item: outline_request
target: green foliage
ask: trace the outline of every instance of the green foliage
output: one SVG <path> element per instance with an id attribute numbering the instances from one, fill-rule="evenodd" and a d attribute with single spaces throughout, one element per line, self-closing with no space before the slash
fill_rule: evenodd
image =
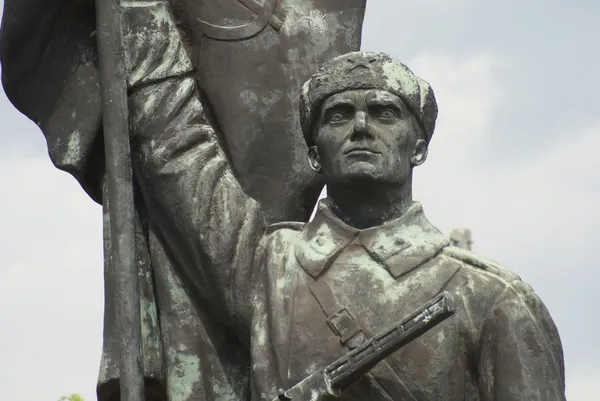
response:
<path id="1" fill-rule="evenodd" d="M 57 401 L 84 401 L 83 397 L 77 394 L 72 394 L 68 396 L 63 396 Z"/>

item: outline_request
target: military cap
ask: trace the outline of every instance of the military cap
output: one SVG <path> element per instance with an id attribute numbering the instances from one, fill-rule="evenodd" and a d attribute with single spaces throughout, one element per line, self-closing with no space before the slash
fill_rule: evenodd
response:
<path id="1" fill-rule="evenodd" d="M 368 52 L 352 52 L 337 57 L 326 63 L 303 85 L 300 96 L 300 120 L 304 137 L 308 146 L 313 146 L 313 128 L 320 111 L 320 107 L 324 100 L 330 96 L 347 90 L 366 89 L 380 89 L 385 90 L 396 95 L 404 101 L 414 114 L 425 135 L 425 139 L 428 143 L 433 135 L 437 113 L 437 105 L 433 91 L 429 84 L 415 75 L 408 67 L 384 53 Z"/>

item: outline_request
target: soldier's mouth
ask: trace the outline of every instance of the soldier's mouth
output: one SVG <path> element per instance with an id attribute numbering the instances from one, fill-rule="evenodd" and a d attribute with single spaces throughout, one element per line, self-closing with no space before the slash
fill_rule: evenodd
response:
<path id="1" fill-rule="evenodd" d="M 352 154 L 355 155 L 360 155 L 379 154 L 380 152 L 374 150 L 369 148 L 363 147 L 355 147 L 348 149 L 343 153 L 346 155 Z"/>

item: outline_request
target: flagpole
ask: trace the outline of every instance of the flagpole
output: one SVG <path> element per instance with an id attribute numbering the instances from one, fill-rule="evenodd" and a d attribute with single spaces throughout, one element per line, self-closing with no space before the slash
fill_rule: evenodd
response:
<path id="1" fill-rule="evenodd" d="M 96 12 L 98 48 L 105 156 L 105 170 L 106 200 L 110 222 L 109 226 L 111 243 L 109 256 L 116 280 L 115 285 L 115 311 L 119 333 L 120 359 L 120 401 L 143 401 L 143 376 L 141 352 L 141 336 L 140 303 L 138 287 L 137 267 L 135 263 L 135 243 L 133 181 L 131 162 L 128 116 L 126 70 L 123 49 L 120 0 L 96 0 Z"/>

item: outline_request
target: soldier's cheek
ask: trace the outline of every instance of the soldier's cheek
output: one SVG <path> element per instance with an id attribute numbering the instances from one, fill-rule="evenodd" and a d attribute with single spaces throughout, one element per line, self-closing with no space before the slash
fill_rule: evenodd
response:
<path id="1" fill-rule="evenodd" d="M 416 139 L 414 139 L 410 133 L 405 130 L 400 129 L 396 131 L 393 140 L 393 146 L 397 151 L 398 155 L 403 158 L 410 157 L 414 152 L 416 143 Z"/>

